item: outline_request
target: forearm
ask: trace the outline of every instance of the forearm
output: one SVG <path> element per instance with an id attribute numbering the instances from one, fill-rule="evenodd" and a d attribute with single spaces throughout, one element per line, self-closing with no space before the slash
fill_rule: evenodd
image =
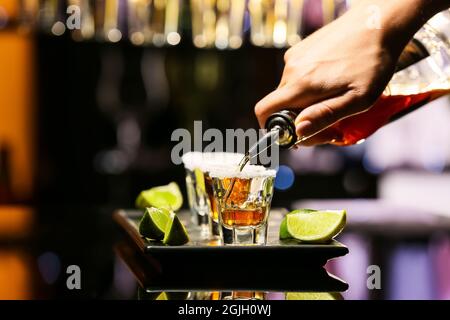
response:
<path id="1" fill-rule="evenodd" d="M 439 12 L 450 7 L 450 0 L 360 0 L 349 13 L 359 17 L 359 21 L 363 16 L 364 22 L 368 27 L 373 29 L 371 34 L 385 44 L 385 46 L 394 49 L 400 53 L 408 42 L 413 36 L 423 25 L 426 21 Z"/>

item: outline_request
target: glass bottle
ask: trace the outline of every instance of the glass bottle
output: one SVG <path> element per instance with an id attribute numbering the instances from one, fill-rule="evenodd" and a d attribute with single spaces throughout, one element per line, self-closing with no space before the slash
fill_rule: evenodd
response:
<path id="1" fill-rule="evenodd" d="M 418 31 L 400 56 L 396 72 L 381 96 L 371 108 L 364 112 L 339 121 L 332 126 L 339 135 L 332 143 L 336 145 L 351 145 L 361 142 L 384 125 L 438 98 L 450 93 L 450 9 L 436 15 L 431 19 Z M 305 137 L 295 137 L 295 127 L 294 122 L 297 115 L 294 111 L 284 110 L 269 117 L 266 123 L 266 130 L 279 130 L 279 142 L 280 146 L 288 148 Z"/>

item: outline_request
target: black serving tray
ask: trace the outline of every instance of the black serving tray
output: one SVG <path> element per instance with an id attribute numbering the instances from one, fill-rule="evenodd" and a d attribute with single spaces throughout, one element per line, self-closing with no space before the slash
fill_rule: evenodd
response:
<path id="1" fill-rule="evenodd" d="M 348 248 L 336 241 L 326 244 L 306 244 L 291 240 L 278 240 L 279 223 L 286 211 L 273 209 L 270 216 L 268 244 L 264 246 L 228 246 L 218 245 L 213 241 L 208 241 L 200 239 L 200 229 L 190 222 L 190 212 L 182 211 L 178 215 L 187 228 L 191 241 L 184 246 L 166 246 L 159 242 L 150 241 L 140 236 L 136 225 L 143 212 L 132 210 L 119 210 L 114 213 L 114 220 L 124 232 L 124 238 L 116 245 L 116 250 L 136 276 L 142 287 L 148 290 L 207 290 L 212 289 L 243 290 L 288 291 L 344 291 L 349 287 L 345 282 L 327 273 L 323 267 L 327 261 L 348 254 Z"/>

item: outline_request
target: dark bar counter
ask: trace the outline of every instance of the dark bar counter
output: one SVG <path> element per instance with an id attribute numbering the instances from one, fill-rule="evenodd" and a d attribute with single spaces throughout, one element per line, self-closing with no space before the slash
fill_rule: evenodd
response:
<path id="1" fill-rule="evenodd" d="M 152 268 L 148 263 L 148 259 L 129 241 L 113 219 L 114 207 L 45 207 L 38 208 L 7 206 L 1 206 L 0 211 L 0 277 L 2 284 L 1 298 L 10 299 L 157 299 L 166 288 L 152 289 L 146 287 L 152 275 Z M 166 298 L 213 299 L 247 294 L 255 298 L 286 299 L 286 291 L 330 292 L 343 291 L 344 298 L 388 299 L 396 297 L 394 285 L 405 285 L 401 281 L 407 281 L 397 265 L 402 266 L 401 255 L 393 254 L 395 248 L 409 243 L 417 251 L 421 246 L 432 252 L 431 244 L 436 243 L 436 237 L 430 240 L 422 234 L 395 239 L 380 232 L 370 235 L 370 222 L 360 218 L 356 223 L 350 217 L 347 231 L 337 239 L 349 248 L 348 256 L 333 260 L 326 265 L 327 270 L 349 283 L 350 287 L 334 286 L 328 282 L 327 272 L 307 273 L 289 261 L 276 261 L 285 272 L 277 270 L 255 279 L 253 289 L 250 281 L 240 288 L 217 285 L 194 274 L 194 279 L 173 278 L 177 285 L 168 288 Z M 367 284 L 366 265 L 379 264 L 382 270 L 381 289 L 368 290 L 365 294 L 360 292 Z M 437 229 L 442 239 L 448 239 L 450 229 L 447 218 L 426 226 Z M 80 268 L 81 289 L 70 288 L 73 283 L 73 266 Z M 433 294 L 444 294 L 448 284 L 444 281 L 434 288 Z M 180 260 L 174 268 L 183 271 L 192 261 Z M 364 240 L 358 241 L 356 229 L 364 230 Z M 226 280 L 227 275 L 223 271 L 215 276 Z M 247 278 L 252 276 L 252 270 L 242 270 Z M 426 279 L 415 279 L 418 286 L 425 283 Z M 235 269 L 240 266 L 230 262 L 229 268 Z M 371 261 L 358 258 L 364 253 Z M 432 279 L 442 276 L 433 271 Z M 374 202 L 369 205 L 376 209 L 378 203 Z M 440 259 L 445 259 L 441 249 Z M 306 287 L 304 280 L 310 278 Z M 364 247 L 368 252 L 360 252 Z M 369 242 L 370 246 L 361 246 Z M 350 268 L 346 273 L 343 268 Z M 362 274 L 354 274 L 360 270 Z M 407 254 L 412 249 L 406 249 Z"/>

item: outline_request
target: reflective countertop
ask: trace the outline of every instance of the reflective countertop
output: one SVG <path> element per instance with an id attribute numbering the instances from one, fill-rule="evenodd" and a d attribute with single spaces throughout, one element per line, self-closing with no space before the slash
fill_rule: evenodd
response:
<path id="1" fill-rule="evenodd" d="M 0 299 L 200 299 L 263 299 L 276 300 L 309 298 L 324 299 L 328 298 L 363 299 L 396 299 L 410 287 L 408 294 L 413 295 L 421 294 L 423 298 L 438 299 L 445 298 L 449 291 L 450 284 L 444 273 L 439 271 L 443 264 L 448 263 L 449 234 L 441 233 L 433 238 L 419 237 L 396 239 L 351 231 L 343 234 L 337 239 L 349 248 L 349 255 L 329 261 L 326 265 L 326 270 L 348 283 L 350 288 L 339 294 L 325 292 L 341 291 L 331 287 L 326 288 L 320 277 L 314 278 L 314 272 L 308 273 L 289 265 L 290 261 L 279 261 L 280 266 L 286 266 L 285 271 L 281 268 L 254 279 L 255 287 L 249 285 L 239 288 L 223 285 L 217 286 L 206 278 L 197 277 L 186 282 L 190 285 L 185 288 L 182 279 L 177 287 L 148 288 L 142 280 L 149 267 L 139 262 L 140 252 L 124 239 L 123 234 L 112 219 L 115 208 L 69 207 L 36 207 L 0 206 Z M 224 283 L 233 272 L 216 274 Z M 176 268 L 183 270 L 190 261 L 178 261 Z M 377 266 L 381 269 L 381 280 L 373 276 Z M 311 285 L 305 288 L 301 278 L 309 277 Z M 246 268 L 243 272 L 250 279 L 255 272 Z M 230 267 L 235 273 L 239 265 L 231 262 Z M 429 266 L 435 262 L 439 268 L 430 271 Z M 375 285 L 380 280 L 380 289 Z M 324 271 L 320 275 L 329 275 Z"/>

